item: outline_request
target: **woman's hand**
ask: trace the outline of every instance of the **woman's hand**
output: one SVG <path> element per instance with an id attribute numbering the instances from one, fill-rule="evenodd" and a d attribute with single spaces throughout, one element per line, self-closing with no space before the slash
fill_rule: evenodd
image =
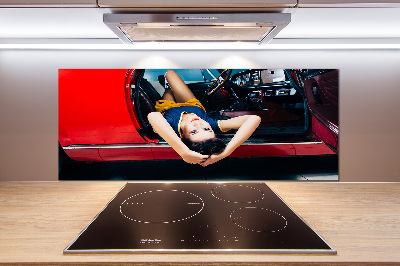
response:
<path id="1" fill-rule="evenodd" d="M 193 151 L 189 149 L 185 149 L 187 150 L 181 154 L 180 155 L 185 162 L 192 164 L 201 164 L 205 162 L 209 156 L 207 155 L 203 155 L 197 152 Z"/>
<path id="2" fill-rule="evenodd" d="M 221 154 L 217 155 L 211 155 L 205 162 L 199 163 L 204 167 L 216 162 L 228 156 L 238 147 L 245 141 L 249 138 L 261 122 L 261 118 L 256 115 L 248 115 L 244 116 L 240 116 L 226 120 L 220 120 L 220 124 L 225 132 L 226 131 L 232 129 L 239 129 L 234 136 L 227 145 L 225 149 Z"/>
<path id="3" fill-rule="evenodd" d="M 225 158 L 228 156 L 225 152 L 221 152 L 223 153 L 217 155 L 213 154 L 210 156 L 209 156 L 207 160 L 199 164 L 204 167 L 205 167 L 216 162 Z"/>

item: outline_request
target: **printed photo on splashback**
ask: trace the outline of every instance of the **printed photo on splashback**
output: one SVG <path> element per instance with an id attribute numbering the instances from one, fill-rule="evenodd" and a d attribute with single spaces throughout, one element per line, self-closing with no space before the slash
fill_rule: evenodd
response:
<path id="1" fill-rule="evenodd" d="M 338 69 L 59 69 L 59 180 L 194 180 L 198 181 L 259 180 L 324 180 L 339 181 L 338 170 L 338 93 L 339 73 Z"/>

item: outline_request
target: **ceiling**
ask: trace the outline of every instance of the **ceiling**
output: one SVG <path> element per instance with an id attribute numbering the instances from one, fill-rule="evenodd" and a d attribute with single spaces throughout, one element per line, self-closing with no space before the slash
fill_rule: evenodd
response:
<path id="1" fill-rule="evenodd" d="M 397 4 L 392 1 L 388 8 L 386 4 L 374 4 L 372 8 L 367 5 L 359 5 L 359 7 L 344 7 L 340 4 L 333 8 L 328 5 L 314 5 L 313 7 L 296 5 L 290 8 L 282 8 L 283 12 L 292 13 L 291 23 L 278 34 L 268 46 L 279 45 L 310 45 L 314 44 L 335 45 L 383 45 L 389 45 L 388 47 L 400 48 L 400 0 Z M 32 8 L 27 5 L 7 5 L 5 0 L 0 0 L 0 48 L 10 48 L 24 45 L 28 48 L 35 45 L 64 44 L 78 44 L 93 45 L 106 44 L 110 47 L 126 49 L 130 49 L 133 45 L 123 45 L 116 35 L 103 23 L 103 14 L 114 10 L 96 5 L 90 6 L 90 0 L 81 0 L 85 4 L 72 6 L 60 5 L 44 6 L 31 4 Z M 177 47 L 172 44 L 165 44 L 165 47 Z M 157 48 L 162 48 L 164 44 L 158 44 Z M 76 4 L 80 0 L 75 0 Z"/>

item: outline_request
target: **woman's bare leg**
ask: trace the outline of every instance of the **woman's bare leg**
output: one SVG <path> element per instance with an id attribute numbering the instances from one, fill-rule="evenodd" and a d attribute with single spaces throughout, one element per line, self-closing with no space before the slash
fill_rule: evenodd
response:
<path id="1" fill-rule="evenodd" d="M 166 89 L 162 97 L 162 100 L 175 101 L 173 93 L 171 89 L 169 88 L 167 89 Z"/>
<path id="2" fill-rule="evenodd" d="M 177 73 L 172 70 L 170 70 L 164 75 L 167 80 L 172 90 L 173 98 L 175 98 L 176 102 L 178 103 L 182 103 L 192 99 L 196 97 L 194 95 L 192 92 Z"/>

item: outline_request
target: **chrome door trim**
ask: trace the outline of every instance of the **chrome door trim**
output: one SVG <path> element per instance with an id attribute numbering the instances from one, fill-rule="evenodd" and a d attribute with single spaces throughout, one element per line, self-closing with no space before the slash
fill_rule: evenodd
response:
<path id="1" fill-rule="evenodd" d="M 85 145 L 73 145 L 61 147 L 65 150 L 91 149 L 113 149 L 136 148 L 141 148 L 164 147 L 170 147 L 170 145 L 165 142 L 166 143 L 159 143 L 137 144 L 121 144 L 99 145 L 95 144 Z M 311 141 L 307 142 L 278 142 L 270 143 L 260 142 L 258 143 L 246 142 L 241 145 L 264 145 L 268 146 L 275 145 L 299 145 L 316 144 L 320 144 L 324 143 L 320 141 L 316 141 L 314 142 Z"/>

